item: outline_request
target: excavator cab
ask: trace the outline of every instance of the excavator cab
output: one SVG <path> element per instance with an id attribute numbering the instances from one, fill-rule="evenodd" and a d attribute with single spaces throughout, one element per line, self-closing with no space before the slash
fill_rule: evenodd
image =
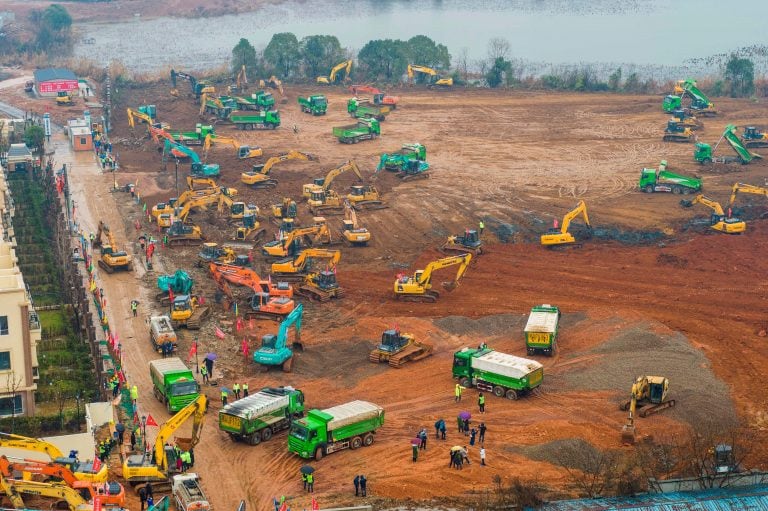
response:
<path id="1" fill-rule="evenodd" d="M 171 317 L 172 321 L 184 321 L 191 317 L 193 310 L 193 298 L 189 295 L 179 295 L 174 298 L 171 313 Z"/>
<path id="2" fill-rule="evenodd" d="M 377 349 L 388 352 L 395 352 L 401 349 L 408 344 L 409 340 L 406 336 L 401 336 L 399 330 L 391 329 L 383 332 L 381 342 Z"/>
<path id="3" fill-rule="evenodd" d="M 339 287 L 336 277 L 336 273 L 332 271 L 327 270 L 323 270 L 314 275 L 312 278 L 313 283 L 320 289 L 326 291 L 336 289 Z"/>
<path id="4" fill-rule="evenodd" d="M 68 106 L 73 104 L 72 98 L 68 91 L 57 91 L 56 104 L 59 105 Z"/>

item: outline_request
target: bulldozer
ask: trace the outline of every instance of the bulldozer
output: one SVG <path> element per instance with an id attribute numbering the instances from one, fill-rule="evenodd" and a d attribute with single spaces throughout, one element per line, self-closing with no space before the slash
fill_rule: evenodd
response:
<path id="1" fill-rule="evenodd" d="M 168 236 L 168 246 L 196 244 L 205 239 L 200 228 L 195 225 L 185 225 L 181 220 L 175 220 L 171 225 L 166 232 Z"/>
<path id="2" fill-rule="evenodd" d="M 68 91 L 58 91 L 55 99 L 56 105 L 61 106 L 70 106 L 74 104 L 72 97 Z"/>
<path id="3" fill-rule="evenodd" d="M 550 248 L 570 246 L 578 247 L 581 244 L 577 244 L 574 236 L 569 231 L 571 221 L 580 215 L 583 216 L 584 221 L 587 228 L 587 235 L 591 237 L 591 227 L 588 216 L 586 205 L 584 201 L 580 200 L 576 207 L 565 215 L 560 228 L 555 227 L 548 230 L 548 233 L 541 236 L 541 245 Z"/>
<path id="4" fill-rule="evenodd" d="M 724 211 L 719 203 L 699 193 L 692 201 L 684 200 L 679 201 L 682 207 L 691 207 L 696 204 L 701 204 L 712 209 L 712 213 L 710 217 L 710 227 L 716 231 L 728 234 L 742 234 L 746 229 L 746 223 L 742 220 L 738 218 L 730 216 L 726 216 Z"/>
<path id="5" fill-rule="evenodd" d="M 361 210 L 384 209 L 390 207 L 385 201 L 381 200 L 380 195 L 376 187 L 370 184 L 368 185 L 355 185 L 351 186 L 351 191 L 346 198 L 356 210 Z"/>
<path id="6" fill-rule="evenodd" d="M 344 291 L 339 285 L 336 278 L 336 273 L 335 268 L 333 270 L 327 269 L 311 273 L 305 277 L 304 282 L 295 290 L 298 295 L 322 302 L 326 302 L 333 298 L 338 299 L 344 296 Z"/>
<path id="7" fill-rule="evenodd" d="M 432 288 L 432 273 L 437 270 L 451 266 L 460 265 L 454 280 L 441 283 L 446 290 L 451 291 L 457 287 L 460 280 L 464 275 L 472 259 L 472 254 L 466 254 L 451 256 L 430 262 L 424 270 L 417 270 L 413 276 L 399 275 L 394 284 L 394 298 L 400 300 L 435 303 L 439 297 L 439 292 Z"/>
<path id="8" fill-rule="evenodd" d="M 371 238 L 370 232 L 366 228 L 359 225 L 356 212 L 348 200 L 344 202 L 345 210 L 345 217 L 342 223 L 342 236 L 347 242 L 353 246 L 366 246 Z"/>
<path id="9" fill-rule="evenodd" d="M 684 122 L 679 121 L 676 119 L 670 119 L 668 122 L 664 132 L 663 141 L 668 142 L 694 143 L 697 139 L 696 135 L 692 131 L 691 127 L 685 126 Z"/>
<path id="10" fill-rule="evenodd" d="M 98 266 L 110 274 L 116 271 L 133 271 L 133 257 L 126 252 L 119 249 L 117 245 L 113 234 L 107 225 L 100 221 L 99 226 L 99 234 L 100 258 L 98 261 Z M 108 244 L 103 244 L 100 238 L 102 232 L 106 234 L 108 240 Z"/>
<path id="11" fill-rule="evenodd" d="M 174 328 L 186 327 L 191 330 L 199 330 L 202 322 L 210 315 L 210 307 L 200 305 L 197 297 L 192 295 L 179 295 L 174 297 L 171 307 L 171 320 Z"/>
<path id="12" fill-rule="evenodd" d="M 416 341 L 414 335 L 409 333 L 402 333 L 397 329 L 390 329 L 383 332 L 380 344 L 369 353 L 369 361 L 373 363 L 378 363 L 387 362 L 390 367 L 399 368 L 405 363 L 419 360 L 432 355 L 434 349 L 434 345 Z"/>
<path id="13" fill-rule="evenodd" d="M 744 131 L 742 138 L 743 145 L 747 148 L 755 148 L 768 147 L 768 133 L 759 131 L 756 126 L 744 127 Z"/>
<path id="14" fill-rule="evenodd" d="M 267 229 L 261 227 L 260 224 L 256 219 L 256 215 L 249 213 L 245 213 L 242 217 L 242 225 L 237 226 L 235 232 L 234 241 L 260 240 L 265 234 Z"/>
<path id="15" fill-rule="evenodd" d="M 669 381 L 666 377 L 658 376 L 638 376 L 632 386 L 630 400 L 623 402 L 619 405 L 620 410 L 629 412 L 627 423 L 623 426 L 621 434 L 622 443 L 631 445 L 635 443 L 636 431 L 634 421 L 636 410 L 640 417 L 646 417 L 675 406 L 675 400 L 668 398 Z"/>
<path id="16" fill-rule="evenodd" d="M 466 229 L 463 235 L 456 235 L 448 236 L 447 241 L 439 248 L 440 252 L 445 253 L 451 252 L 470 253 L 474 256 L 477 256 L 483 253 L 483 243 L 477 231 Z"/>
<path id="17" fill-rule="evenodd" d="M 237 256 L 233 249 L 226 247 L 220 247 L 216 242 L 205 242 L 202 249 L 198 254 L 198 259 L 197 266 L 200 267 L 208 263 L 215 262 L 225 264 L 230 264 L 234 262 Z"/>

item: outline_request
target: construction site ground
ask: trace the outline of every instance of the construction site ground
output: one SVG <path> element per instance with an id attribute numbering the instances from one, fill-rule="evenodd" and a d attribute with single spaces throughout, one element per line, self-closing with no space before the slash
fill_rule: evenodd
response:
<path id="1" fill-rule="evenodd" d="M 627 417 L 617 404 L 627 399 L 632 380 L 641 373 L 668 376 L 676 408 L 636 422 L 641 436 L 662 437 L 706 424 L 717 426 L 746 425 L 758 435 L 750 467 L 765 468 L 768 419 L 764 369 L 768 363 L 765 329 L 768 222 L 759 218 L 768 205 L 762 196 L 739 196 L 738 211 L 749 221 L 746 234 L 730 237 L 708 229 L 709 210 L 680 208 L 678 195 L 640 193 L 635 187 L 641 169 L 668 159 L 670 170 L 703 176 L 705 194 L 725 203 L 734 181 L 764 185 L 768 164 L 699 167 L 692 159 L 693 145 L 660 142 L 667 117 L 661 112 L 661 96 L 422 90 L 416 87 L 389 91 L 401 97 L 399 108 L 382 123 L 380 139 L 342 146 L 330 135 L 331 127 L 350 123 L 344 89 L 287 88 L 285 104 L 279 104 L 283 126 L 274 131 L 241 132 L 217 123 L 216 132 L 263 148 L 266 157 L 292 149 L 315 153 L 320 162 L 289 161 L 276 166 L 271 173 L 280 183 L 273 191 L 252 191 L 238 181 L 254 160 L 238 160 L 230 146 L 214 146 L 207 161 L 221 164 L 220 185 L 238 188 L 240 200 L 257 204 L 264 214 L 285 195 L 300 200 L 300 187 L 346 160 L 355 158 L 368 181 L 381 154 L 411 141 L 426 144 L 433 177 L 405 183 L 383 170 L 374 181 L 391 207 L 359 216 L 375 238 L 368 248 L 344 248 L 337 276 L 346 293 L 344 299 L 326 304 L 306 303 L 302 337 L 305 346 L 290 373 L 262 371 L 240 353 L 242 338 L 249 338 L 251 353 L 264 333 L 277 331 L 277 322 L 259 321 L 237 333 L 232 315 L 217 307 L 200 332 L 181 332 L 180 353 L 185 359 L 194 339 L 200 343 L 199 355 L 215 351 L 220 385 L 248 381 L 252 390 L 268 385 L 292 385 L 305 391 L 309 407 L 324 408 L 355 399 L 370 400 L 386 409 L 386 423 L 370 448 L 339 452 L 315 463 L 316 495 L 322 506 L 352 503 L 352 477 L 363 472 L 369 480 L 369 495 L 384 499 L 450 498 L 491 487 L 495 475 L 539 482 L 567 495 L 570 479 L 555 457 L 559 445 L 578 438 L 600 449 L 621 449 L 619 432 Z M 129 194 L 109 191 L 113 184 L 135 183 L 147 207 L 176 195 L 173 162 L 163 170 L 157 149 L 141 127 L 129 133 L 124 108 L 155 103 L 159 119 L 178 129 L 191 129 L 198 121 L 198 105 L 189 97 L 172 98 L 164 85 L 122 89 L 111 138 L 122 163 L 118 173 L 82 176 L 73 168 L 76 200 L 88 202 L 84 226 L 93 229 L 103 219 L 137 252 L 139 231 L 155 232 Z M 234 509 L 241 498 L 263 509 L 273 496 L 286 495 L 295 509 L 310 507 L 298 471 L 305 461 L 287 452 L 284 434 L 256 447 L 235 443 L 217 429 L 218 387 L 205 387 L 212 404 L 201 443 L 195 450 L 196 468 L 215 508 Z M 460 404 L 453 401 L 452 352 L 484 342 L 501 351 L 526 357 L 522 330 L 531 305 L 553 303 L 564 311 L 559 348 L 554 358 L 536 357 L 545 367 L 544 385 L 530 396 L 515 402 L 488 396 L 485 415 L 478 414 L 476 390 L 467 389 Z M 203 269 L 194 267 L 198 247 L 160 249 L 153 271 L 101 276 L 125 350 L 125 365 L 142 391 L 141 407 L 162 423 L 169 415 L 152 397 L 147 362 L 157 356 L 151 349 L 144 317 L 163 311 L 153 300 L 156 276 L 182 268 L 193 274 L 196 291 L 212 301 L 215 286 Z M 459 287 L 433 304 L 400 303 L 392 299 L 392 283 L 399 272 L 413 272 L 442 255 L 435 249 L 450 235 L 475 227 L 482 218 L 487 253 L 473 263 Z M 396 326 L 435 346 L 434 356 L 398 369 L 369 363 L 367 356 L 384 329 Z M 540 247 L 537 238 L 580 199 L 586 200 L 595 235 L 576 250 L 552 251 Z M 720 117 L 705 120 L 699 139 L 715 144 L 726 124 L 768 126 L 764 104 L 717 98 Z M 469 448 L 472 464 L 459 471 L 448 468 L 448 448 L 469 443 L 456 432 L 456 415 L 465 410 L 487 425 L 487 467 L 479 466 L 478 446 Z M 234 229 L 213 210 L 192 216 L 209 240 L 226 244 Z M 315 118 L 298 111 L 296 95 L 323 92 L 329 97 L 329 115 Z M 431 433 L 427 451 L 412 463 L 410 441 L 423 426 Z M 433 423 L 443 417 L 449 425 L 447 441 L 435 441 Z M 332 188 L 344 194 L 356 179 L 348 172 L 338 177 Z M 453 278 L 454 267 L 437 273 L 433 285 Z M 129 300 L 140 299 L 140 318 L 130 318 Z M 300 219 L 311 222 L 306 204 L 300 204 Z M 6 93 L 3 101 L 19 102 L 21 93 Z M 254 249 L 256 267 L 265 271 L 266 264 Z M 179 168 L 181 190 L 188 165 Z M 730 155 L 731 149 L 723 142 L 717 152 Z M 222 340 L 212 333 L 217 327 L 228 334 Z M 271 237 L 277 228 L 262 217 Z M 327 217 L 336 229 L 342 217 Z"/>

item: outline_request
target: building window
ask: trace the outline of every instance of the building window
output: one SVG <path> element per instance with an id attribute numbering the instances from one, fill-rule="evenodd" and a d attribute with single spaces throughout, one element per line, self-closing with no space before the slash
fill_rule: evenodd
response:
<path id="1" fill-rule="evenodd" d="M 20 395 L 5 397 L 0 398 L 0 416 L 18 415 L 23 413 L 22 398 L 21 394 Z"/>
<path id="2" fill-rule="evenodd" d="M 86 146 L 87 140 L 85 137 L 81 137 L 80 140 L 80 145 Z"/>
<path id="3" fill-rule="evenodd" d="M 2 351 L 0 354 L 0 371 L 11 370 L 11 351 Z"/>
<path id="4" fill-rule="evenodd" d="M 8 316 L 0 316 L 0 335 L 9 335 Z"/>

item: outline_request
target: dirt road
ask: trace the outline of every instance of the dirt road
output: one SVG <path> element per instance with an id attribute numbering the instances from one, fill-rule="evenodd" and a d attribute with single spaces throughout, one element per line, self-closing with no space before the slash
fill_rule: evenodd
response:
<path id="1" fill-rule="evenodd" d="M 375 181 L 391 208 L 360 215 L 376 240 L 367 249 L 344 248 L 338 276 L 348 295 L 339 303 L 307 304 L 303 335 L 308 350 L 298 355 L 293 373 L 262 373 L 239 355 L 240 341 L 277 329 L 272 322 L 259 322 L 253 330 L 232 334 L 232 317 L 219 310 L 200 333 L 184 332 L 182 355 L 197 336 L 203 352 L 219 353 L 224 385 L 247 379 L 252 387 L 289 383 L 305 391 L 310 407 L 324 408 L 353 399 L 367 399 L 386 408 L 386 423 L 372 448 L 336 453 L 316 464 L 316 496 L 322 506 L 350 503 L 353 475 L 364 472 L 375 497 L 425 499 L 440 495 L 456 496 L 491 485 L 494 474 L 537 480 L 562 491 L 569 481 L 552 453 L 557 442 L 580 437 L 599 448 L 617 448 L 624 415 L 617 407 L 636 375 L 661 372 L 670 379 L 676 409 L 638 422 L 640 434 L 660 437 L 712 420 L 725 427 L 741 420 L 765 440 L 767 398 L 755 389 L 763 385 L 768 349 L 760 332 L 768 328 L 765 318 L 768 225 L 757 218 L 766 205 L 749 197 L 740 197 L 750 218 L 746 234 L 734 237 L 716 234 L 692 219 L 707 220 L 709 211 L 679 208 L 677 195 L 646 195 L 633 188 L 640 169 L 666 158 L 675 171 L 702 174 L 706 193 L 723 202 L 734 180 L 761 185 L 768 176 L 767 164 L 703 169 L 691 161 L 692 145 L 661 143 L 664 117 L 659 97 L 397 90 L 402 105 L 383 123 L 381 139 L 346 147 L 330 137 L 330 127 L 350 122 L 344 108 L 347 92 L 329 88 L 330 113 L 322 119 L 298 113 L 295 96 L 310 90 L 289 90 L 288 102 L 280 105 L 283 127 L 270 132 L 238 132 L 217 124 L 217 132 L 263 148 L 267 157 L 292 148 L 318 154 L 320 163 L 286 162 L 272 170 L 280 185 L 273 191 L 252 191 L 237 182 L 251 162 L 239 161 L 229 146 L 214 146 L 207 160 L 222 165 L 221 185 L 238 187 L 241 199 L 264 208 L 288 194 L 298 199 L 300 185 L 353 157 L 370 177 L 380 154 L 416 140 L 426 145 L 433 178 L 405 184 L 383 171 Z M 528 309 L 539 302 L 557 304 L 565 313 L 559 355 L 541 359 L 547 375 L 541 390 L 517 402 L 488 398 L 486 415 L 477 414 L 476 391 L 466 390 L 462 404 L 453 402 L 450 369 L 454 350 L 484 341 L 498 350 L 524 356 L 522 329 Z M 242 497 L 262 509 L 273 496 L 287 495 L 293 508 L 309 506 L 297 473 L 303 461 L 286 452 L 284 435 L 255 447 L 235 443 L 216 429 L 217 392 L 208 388 L 214 405 L 195 458 L 215 508 L 234 508 Z M 142 315 L 160 309 L 149 300 L 157 274 L 185 268 L 194 275 L 197 291 L 211 297 L 214 284 L 193 263 L 197 248 L 162 252 L 154 275 L 109 275 L 102 278 L 126 351 L 126 366 L 142 388 L 142 408 L 164 421 L 168 414 L 151 398 L 147 362 L 153 357 L 142 320 L 130 318 L 128 302 L 139 296 Z M 389 295 L 396 272 L 420 268 L 440 255 L 434 248 L 448 235 L 477 225 L 479 219 L 486 221 L 488 250 L 470 269 L 458 289 L 431 305 L 394 302 Z M 149 205 L 175 194 L 173 167 L 160 171 L 160 157 L 150 140 L 137 141 L 127 130 L 122 108 L 116 110 L 114 141 L 122 158 L 118 182 L 137 182 Z M 126 193 L 109 193 L 113 176 L 72 173 L 81 214 L 92 227 L 101 218 L 117 228 L 119 238 L 134 243 L 139 233 L 131 227 L 141 212 Z M 370 365 L 366 356 L 383 329 L 396 325 L 436 345 L 435 356 L 398 370 Z M 580 199 L 586 200 L 597 235 L 579 250 L 552 252 L 540 248 L 536 238 Z M 447 469 L 447 448 L 468 442 L 455 432 L 455 417 L 465 409 L 487 424 L 488 467 L 478 466 L 477 446 L 469 448 L 472 464 L 460 473 Z M 126 92 L 125 106 L 156 103 L 160 119 L 179 129 L 194 127 L 198 108 L 190 98 L 171 99 L 165 85 Z M 726 123 L 768 125 L 764 107 L 744 101 L 718 100 L 725 117 L 706 120 L 700 139 L 715 143 Z M 428 428 L 441 416 L 450 425 L 447 442 L 431 440 L 416 465 L 410 461 L 409 439 L 422 427 Z M 226 243 L 233 229 L 213 213 L 194 217 L 212 240 Z M 356 179 L 344 173 L 332 187 L 343 194 Z M 757 467 L 768 458 L 762 441 L 749 465 Z M 228 332 L 222 341 L 211 334 L 215 325 Z M 448 269 L 435 282 L 451 278 Z M 300 217 L 310 222 L 304 205 Z"/>

